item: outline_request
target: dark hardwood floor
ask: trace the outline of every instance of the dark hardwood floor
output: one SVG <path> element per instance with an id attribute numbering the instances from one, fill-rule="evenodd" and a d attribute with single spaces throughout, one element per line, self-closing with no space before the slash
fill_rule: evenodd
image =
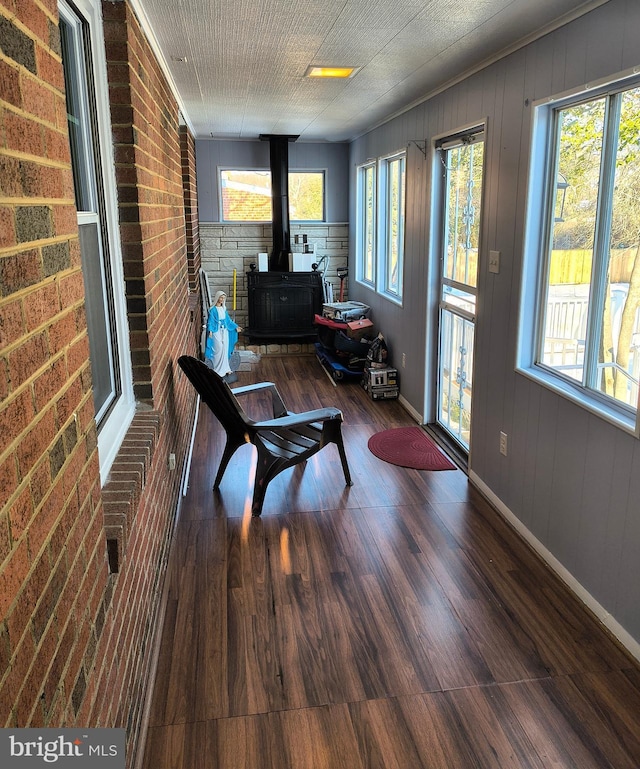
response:
<path id="1" fill-rule="evenodd" d="M 344 435 L 354 486 L 345 488 L 337 450 L 330 445 L 303 466 L 285 472 L 269 486 L 261 519 L 249 517 L 251 446 L 241 448 L 232 461 L 217 493 L 211 490 L 223 444 L 223 432 L 209 411 L 201 408 L 187 496 L 178 522 L 169 571 L 168 603 L 147 736 L 144 769 L 540 769 L 638 769 L 640 765 L 640 670 L 470 485 L 462 471 L 422 472 L 393 467 L 368 452 L 367 439 L 378 430 L 413 423 L 396 401 L 372 402 L 356 382 L 333 386 L 314 357 L 263 357 L 250 373 L 240 373 L 238 385 L 261 380 L 275 381 L 290 409 L 298 411 L 326 405 L 339 405 L 345 416 Z M 263 414 L 264 396 L 251 396 L 249 414 Z"/>

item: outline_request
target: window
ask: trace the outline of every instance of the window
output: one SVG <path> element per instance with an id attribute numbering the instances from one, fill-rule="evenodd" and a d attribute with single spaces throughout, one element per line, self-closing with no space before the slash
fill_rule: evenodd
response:
<path id="1" fill-rule="evenodd" d="M 546 186 L 533 168 L 531 189 L 545 189 L 541 218 L 544 239 L 540 249 L 542 256 L 537 305 L 537 326 L 533 336 L 533 362 L 543 374 L 551 377 L 576 398 L 601 411 L 610 411 L 631 425 L 637 415 L 640 362 L 640 134 L 637 122 L 640 111 L 640 86 L 596 92 L 589 97 L 539 108 L 536 133 L 551 137 L 542 166 L 546 172 Z M 536 227 L 534 211 L 528 226 Z"/>
<path id="2" fill-rule="evenodd" d="M 220 182 L 221 220 L 225 222 L 259 222 L 270 221 L 272 217 L 271 196 L 271 171 L 244 169 L 221 169 L 219 174 Z M 324 171 L 295 171 L 288 174 L 290 221 L 325 221 L 324 190 L 325 184 Z"/>
<path id="3" fill-rule="evenodd" d="M 382 169 L 385 188 L 385 215 L 383 223 L 385 230 L 385 243 L 386 247 L 383 256 L 383 280 L 384 292 L 397 297 L 401 298 L 404 254 L 405 187 L 405 154 L 383 160 Z"/>
<path id="4" fill-rule="evenodd" d="M 376 260 L 376 164 L 368 164 L 358 169 L 358 184 L 357 191 L 358 199 L 357 208 L 358 212 L 357 233 L 358 274 L 360 280 L 371 285 L 375 285 Z"/>
<path id="5" fill-rule="evenodd" d="M 357 171 L 357 222 L 356 227 L 357 279 L 385 296 L 401 301 L 402 296 L 404 256 L 405 216 L 405 182 L 406 156 L 403 152 L 360 166 Z"/>
<path id="6" fill-rule="evenodd" d="M 102 476 L 106 475 L 133 415 L 134 404 L 133 400 L 126 314 L 123 291 L 114 288 L 123 285 L 122 264 L 118 258 L 117 215 L 114 180 L 109 178 L 103 169 L 113 169 L 113 163 L 102 137 L 111 135 L 104 95 L 107 91 L 104 51 L 93 44 L 103 38 L 100 22 L 100 6 L 94 7 L 91 0 L 77 3 L 78 12 L 65 3 L 60 3 L 60 30 L 66 97 L 67 115 L 85 294 L 86 319 L 92 368 L 92 380 Z M 101 75 L 104 86 L 98 90 L 93 79 Z"/>

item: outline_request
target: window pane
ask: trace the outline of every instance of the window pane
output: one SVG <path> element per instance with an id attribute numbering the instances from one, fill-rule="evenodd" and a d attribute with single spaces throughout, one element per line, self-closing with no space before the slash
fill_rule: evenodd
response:
<path id="1" fill-rule="evenodd" d="M 88 148 L 89 141 L 88 137 L 87 114 L 84 106 L 85 102 L 83 86 L 84 82 L 84 64 L 81 53 L 81 25 L 78 21 L 74 27 L 63 15 L 60 19 L 60 30 L 65 88 L 67 116 L 76 205 L 77 211 L 93 211 L 94 207 L 91 194 L 90 176 L 93 172 L 91 165 L 91 158 Z"/>
<path id="2" fill-rule="evenodd" d="M 600 171 L 605 113 L 605 98 L 558 111 L 558 141 L 557 170 L 552 192 L 551 252 L 548 261 L 547 288 L 543 346 L 541 361 L 564 375 L 580 382 L 584 382 L 585 347 L 589 306 L 592 296 L 592 271 L 600 179 Z"/>
<path id="3" fill-rule="evenodd" d="M 608 252 L 607 287 L 604 304 L 598 358 L 599 375 L 596 387 L 602 392 L 629 406 L 636 407 L 638 400 L 638 380 L 640 376 L 640 119 L 640 87 L 622 94 L 616 155 L 614 182 L 612 188 L 611 223 Z"/>
<path id="4" fill-rule="evenodd" d="M 474 287 L 477 285 L 477 271 L 482 183 L 484 142 L 454 148 L 446 152 L 447 164 L 447 200 L 446 225 L 447 247 L 446 261 L 444 267 L 444 278 Z"/>
<path id="5" fill-rule="evenodd" d="M 366 282 L 374 283 L 375 279 L 375 217 L 376 195 L 376 170 L 374 166 L 368 166 L 362 170 L 361 190 L 361 204 L 362 226 L 363 235 L 362 240 L 363 278 Z"/>
<path id="6" fill-rule="evenodd" d="M 267 171 L 239 170 L 221 170 L 222 221 L 270 221 L 272 217 L 271 192 L 271 174 Z"/>
<path id="7" fill-rule="evenodd" d="M 324 221 L 324 172 L 290 172 L 288 177 L 289 191 L 290 221 Z"/>
<path id="8" fill-rule="evenodd" d="M 220 170 L 222 221 L 258 221 L 263 222 L 272 220 L 272 196 L 270 171 L 246 170 Z M 289 217 L 291 221 L 324 221 L 324 172 L 290 172 L 288 176 L 289 198 Z"/>
<path id="9" fill-rule="evenodd" d="M 388 162 L 387 171 L 387 189 L 388 201 L 386 275 L 386 290 L 399 296 L 401 286 L 404 234 L 405 194 L 405 161 L 403 157 Z"/>
<path id="10" fill-rule="evenodd" d="M 86 295 L 86 316 L 92 367 L 92 386 L 96 419 L 99 424 L 111 404 L 116 394 L 116 384 L 114 379 L 115 365 L 112 346 L 112 333 L 107 312 L 108 304 L 108 288 L 106 280 L 97 222 L 79 226 L 79 237 L 82 260 L 82 269 Z"/>
<path id="11" fill-rule="evenodd" d="M 475 324 L 443 308 L 440 319 L 440 372 L 438 414 L 438 421 L 469 451 L 472 385 L 474 352 L 473 348 L 475 331 Z"/>
<path id="12" fill-rule="evenodd" d="M 113 288 L 110 277 L 109 246 L 102 217 L 104 208 L 103 188 L 97 174 L 100 166 L 91 137 L 97 135 L 97 117 L 90 95 L 92 91 L 89 73 L 93 70 L 89 56 L 89 26 L 70 9 L 63 5 L 61 12 L 62 61 L 65 81 L 66 103 L 76 204 L 79 211 L 79 240 L 85 295 L 85 305 L 92 374 L 93 394 L 97 425 L 100 430 L 111 407 L 121 392 L 120 372 L 115 354 L 117 347 L 117 330 L 114 318 Z"/>

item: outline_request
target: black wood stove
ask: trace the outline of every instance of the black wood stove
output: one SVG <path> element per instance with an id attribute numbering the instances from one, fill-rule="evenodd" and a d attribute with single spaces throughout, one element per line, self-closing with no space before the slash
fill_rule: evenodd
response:
<path id="1" fill-rule="evenodd" d="M 315 314 L 321 314 L 323 294 L 322 274 L 318 272 L 289 272 L 289 255 L 291 251 L 288 188 L 288 147 L 298 136 L 263 134 L 260 138 L 269 142 L 272 189 L 272 212 L 273 248 L 268 260 L 269 272 L 250 271 L 247 275 L 248 301 L 248 328 L 244 330 L 250 340 L 277 341 L 313 339 L 317 334 L 314 319 Z"/>

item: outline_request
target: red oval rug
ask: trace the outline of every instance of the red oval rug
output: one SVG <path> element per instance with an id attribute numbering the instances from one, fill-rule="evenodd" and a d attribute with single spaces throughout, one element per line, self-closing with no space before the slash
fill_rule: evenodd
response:
<path id="1" fill-rule="evenodd" d="M 415 427 L 396 428 L 383 431 L 373 435 L 368 442 L 368 447 L 375 456 L 387 462 L 404 467 L 421 470 L 449 470 L 457 468 L 443 453 L 421 428 Z"/>

